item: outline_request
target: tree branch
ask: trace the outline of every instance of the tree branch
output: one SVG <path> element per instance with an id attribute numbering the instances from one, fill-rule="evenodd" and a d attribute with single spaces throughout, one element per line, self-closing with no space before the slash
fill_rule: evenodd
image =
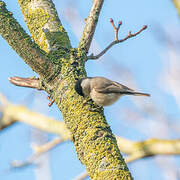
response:
<path id="1" fill-rule="evenodd" d="M 0 34 L 25 62 L 37 73 L 42 77 L 45 78 L 50 78 L 52 75 L 54 71 L 54 65 L 49 61 L 44 52 L 40 50 L 38 46 L 32 41 L 30 36 L 26 33 L 17 21 L 13 18 L 12 13 L 7 10 L 4 2 L 0 1 Z"/>
<path id="2" fill-rule="evenodd" d="M 180 139 L 174 140 L 168 140 L 154 139 L 156 138 L 146 140 L 141 142 L 134 142 L 121 137 L 116 137 L 117 139 L 118 146 L 121 150 L 123 152 L 129 155 L 129 156 L 138 157 L 134 159 L 138 159 L 143 157 L 147 157 L 155 155 L 175 155 L 180 154 Z M 124 145 L 125 143 L 126 145 L 126 146 Z M 131 159 L 130 157 L 129 159 Z"/>
<path id="3" fill-rule="evenodd" d="M 24 87 L 33 88 L 39 90 L 44 90 L 43 86 L 42 86 L 39 78 L 31 77 L 27 78 L 17 77 L 11 77 L 7 79 L 13 84 L 17 86 Z"/>
<path id="4" fill-rule="evenodd" d="M 52 0 L 40 0 L 36 1 L 22 0 L 18 0 L 21 10 L 28 28 L 34 40 L 39 46 L 43 50 L 48 53 L 51 52 L 51 56 L 53 56 L 57 59 L 57 54 L 56 52 L 56 56 L 54 52 L 58 51 L 59 53 L 58 52 L 59 57 L 61 57 L 67 53 L 71 47 L 71 46 L 67 33 L 62 25 L 57 13 L 55 6 Z"/>
<path id="5" fill-rule="evenodd" d="M 27 61 L 34 69 L 33 63 L 40 63 L 36 66 L 41 66 L 42 71 L 36 70 L 40 76 L 45 77 L 44 83 L 45 89 L 55 101 L 58 107 L 61 111 L 68 129 L 70 130 L 79 160 L 85 165 L 89 175 L 93 179 L 102 179 L 105 177 L 108 179 L 122 179 L 121 177 L 128 179 L 132 179 L 128 168 L 121 155 L 115 138 L 106 120 L 102 108 L 101 112 L 89 112 L 89 105 L 84 105 L 83 102 L 84 99 L 78 95 L 74 89 L 74 85 L 77 79 L 78 78 L 87 76 L 84 68 L 85 64 L 86 53 L 84 49 L 89 47 L 91 40 L 86 39 L 91 37 L 85 33 L 85 40 L 78 49 L 70 49 L 70 46 L 67 35 L 62 26 L 59 26 L 61 32 L 56 34 L 56 32 L 51 33 L 49 29 L 44 26 L 51 16 L 47 13 L 45 6 L 42 4 L 43 8 L 41 8 L 41 4 L 38 4 L 39 2 L 46 3 L 49 8 L 52 5 L 47 3 L 52 0 L 35 1 L 23 0 L 19 0 L 20 6 L 25 17 L 27 15 L 26 22 L 33 25 L 27 26 L 33 28 L 40 27 L 45 34 L 45 40 L 51 39 L 50 51 L 46 50 L 46 45 L 42 46 L 42 47 L 38 44 L 41 48 L 45 47 L 45 51 L 50 53 L 48 55 L 50 64 L 39 64 L 44 61 L 36 60 L 38 57 L 34 55 L 34 51 L 30 48 L 28 49 L 30 43 L 26 43 L 25 50 L 23 45 L 18 53 L 23 57 L 27 57 Z M 29 119 L 27 123 L 32 124 L 38 123 L 35 126 L 48 131 L 50 127 L 50 133 L 55 128 L 58 135 L 60 129 L 53 125 L 51 120 L 48 124 L 43 124 L 40 116 L 37 123 L 33 118 Z M 101 8 L 98 4 L 103 2 L 102 0 L 94 0 L 94 4 L 97 4 L 97 7 L 93 9 L 96 10 L 96 17 L 91 21 L 98 20 L 99 13 Z M 5 24 L 11 21 L 12 18 L 7 15 L 8 12 L 3 14 L 3 22 L 6 26 L 10 28 L 10 24 Z M 54 72 L 59 76 L 53 81 L 47 81 L 47 77 L 54 77 Z M 20 42 L 17 36 L 14 40 L 12 35 L 7 34 L 12 37 L 11 43 L 14 44 L 14 50 L 16 45 L 16 39 Z M 20 119 L 20 110 L 19 106 L 13 113 L 19 115 L 15 117 Z M 16 28 L 17 32 L 21 34 L 21 28 Z M 28 119 L 25 114 L 21 114 L 24 119 Z M 36 36 L 36 33 L 32 31 L 32 37 Z M 56 41 L 60 41 L 59 46 L 56 46 Z M 22 45 L 25 40 L 22 38 L 25 36 L 20 36 L 23 40 Z M 5 32 L 0 28 L 4 34 L 3 34 L 5 38 Z M 29 53 L 28 57 L 23 53 Z M 51 65 L 57 64 L 56 68 Z M 94 29 L 91 33 L 96 29 L 93 27 L 89 29 Z M 11 31 L 16 35 L 15 30 Z M 11 106 L 8 106 L 12 112 Z M 33 21 L 34 18 L 37 21 Z M 48 71 L 53 69 L 54 71 Z M 44 37 L 39 37 L 40 39 Z M 40 21 L 38 22 L 39 17 Z M 20 108 L 24 109 L 24 107 Z"/>
<path id="6" fill-rule="evenodd" d="M 60 135 L 60 138 L 54 139 L 53 141 L 34 149 L 36 153 L 40 153 L 40 154 L 48 151 L 59 143 L 64 141 L 71 140 L 70 132 L 69 131 L 66 127 L 64 123 L 65 122 L 56 121 L 55 119 L 49 118 L 38 113 L 33 112 L 29 110 L 24 107 L 11 104 L 1 93 L 0 95 L 0 101 L 2 105 L 1 107 L 3 116 L 7 119 L 11 119 L 11 121 L 18 121 L 26 123 L 32 126 L 47 132 L 50 132 L 55 134 Z M 117 141 L 119 149 L 121 149 L 121 152 L 127 154 L 126 161 L 128 163 L 141 158 L 157 155 L 179 155 L 180 153 L 180 139 L 174 140 L 149 139 L 144 141 L 139 142 L 135 142 L 124 138 L 122 137 L 116 136 Z M 24 164 L 28 164 L 30 163 L 26 163 Z"/>
<path id="7" fill-rule="evenodd" d="M 125 38 L 119 40 L 118 37 L 118 32 L 122 23 L 123 22 L 119 21 L 118 27 L 115 27 L 114 23 L 112 18 L 111 17 L 110 21 L 112 25 L 115 32 L 115 40 L 108 45 L 104 50 L 97 55 L 90 54 L 92 55 L 88 56 L 87 55 L 87 59 L 92 59 L 94 60 L 99 58 L 105 54 L 110 48 L 116 44 L 121 43 L 125 41 L 130 38 L 137 36 L 139 34 L 147 28 L 147 26 L 145 25 L 137 32 L 133 34 L 132 34 L 130 30 L 128 34 Z"/>
<path id="8" fill-rule="evenodd" d="M 14 123 L 14 121 L 11 117 L 10 119 L 9 117 L 4 115 L 3 112 L 5 108 L 6 107 L 10 104 L 9 103 L 5 96 L 3 96 L 0 92 L 0 111 L 2 114 L 0 118 L 0 130 L 2 130 L 8 127 Z"/>
<path id="9" fill-rule="evenodd" d="M 117 142 L 118 142 L 118 146 L 121 150 L 122 153 L 128 154 L 125 159 L 125 162 L 128 163 L 132 162 L 139 159 L 151 156 L 158 155 L 180 155 L 180 139 L 176 140 L 167 140 L 155 139 L 151 139 L 140 142 L 134 142 L 118 136 L 116 136 Z M 88 177 L 88 173 L 85 171 L 73 179 L 76 180 L 82 180 L 87 178 Z"/>
<path id="10" fill-rule="evenodd" d="M 104 2 L 104 0 L 93 0 L 93 4 L 87 20 L 86 21 L 86 25 L 83 32 L 79 45 L 79 48 L 85 49 L 86 52 L 88 52 L 92 41 L 93 37 L 96 27 L 98 21 L 102 6 Z"/>
<path id="11" fill-rule="evenodd" d="M 11 168 L 23 168 L 27 166 L 32 165 L 37 158 L 47 152 L 51 150 L 58 145 L 63 142 L 64 142 L 64 140 L 60 138 L 55 138 L 55 139 L 41 146 L 34 146 L 33 149 L 34 151 L 33 155 L 28 158 L 26 158 L 28 159 L 22 162 L 15 160 L 11 162 Z"/>
<path id="12" fill-rule="evenodd" d="M 40 79 L 35 77 L 24 78 L 20 77 L 12 77 L 8 78 L 11 83 L 17 86 L 24 87 L 33 88 L 39 90 L 45 90 L 45 88 L 43 87 Z M 48 105 L 49 107 L 53 105 L 52 104 L 54 103 L 54 100 L 51 99 L 49 95 L 48 97 L 47 97 L 50 102 Z"/>
<path id="13" fill-rule="evenodd" d="M 30 125 L 41 130 L 51 133 L 59 135 L 63 140 L 70 140 L 71 138 L 70 132 L 69 131 L 66 127 L 64 122 L 57 121 L 52 118 L 47 117 L 41 114 L 34 112 L 33 112 L 22 106 L 15 105 L 8 103 L 2 105 L 1 110 L 3 118 L 7 119 L 10 122 L 15 122 L 17 121 L 25 123 Z M 0 102 L 2 102 L 2 97 L 3 97 L 0 93 Z M 1 130 L 1 126 L 0 128 Z"/>

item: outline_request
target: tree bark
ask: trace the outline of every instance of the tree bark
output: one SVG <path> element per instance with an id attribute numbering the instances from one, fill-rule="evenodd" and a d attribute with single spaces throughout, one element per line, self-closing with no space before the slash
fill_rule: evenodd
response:
<path id="1" fill-rule="evenodd" d="M 104 114 L 103 109 L 99 112 L 93 112 L 89 111 L 90 107 L 95 105 L 93 103 L 84 105 L 83 103 L 84 99 L 77 94 L 74 89 L 74 86 L 77 79 L 82 77 L 86 77 L 85 64 L 87 57 L 87 49 L 89 48 L 91 41 L 85 41 L 86 38 L 91 36 L 81 37 L 86 44 L 85 46 L 80 42 L 79 48 L 72 48 L 68 36 L 59 19 L 53 3 L 51 0 L 36 0 L 32 1 L 26 0 L 18 0 L 19 3 L 26 22 L 34 41 L 29 37 L 13 17 L 11 13 L 7 10 L 4 3 L 0 0 L 0 34 L 6 39 L 9 44 L 33 70 L 40 75 L 40 79 L 43 89 L 50 94 L 51 98 L 53 98 L 62 114 L 67 127 L 70 130 L 79 160 L 85 165 L 91 179 L 101 180 L 102 179 L 114 179 L 127 180 L 132 179 L 131 175 L 124 160 L 121 155 L 117 145 L 116 139 L 106 121 Z M 93 17 L 97 23 L 103 1 L 93 0 L 93 6 L 97 10 L 88 17 L 92 18 Z M 92 30 L 95 31 L 96 23 Z M 91 33 L 93 37 L 94 32 Z M 88 34 L 84 32 L 83 34 Z"/>

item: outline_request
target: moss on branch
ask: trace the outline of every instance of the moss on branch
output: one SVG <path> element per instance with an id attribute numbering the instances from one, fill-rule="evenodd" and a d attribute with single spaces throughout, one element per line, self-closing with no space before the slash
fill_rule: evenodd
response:
<path id="1" fill-rule="evenodd" d="M 93 18 L 95 25 L 91 24 L 91 27 L 86 29 L 91 31 L 88 34 L 92 35 L 90 41 L 85 41 L 85 47 L 82 40 L 81 43 L 80 48 L 72 49 L 70 43 L 69 38 L 60 21 L 58 18 L 54 5 L 51 0 L 40 0 L 36 1 L 24 0 L 18 0 L 19 3 L 26 22 L 34 40 L 37 44 L 33 43 L 30 38 L 15 20 L 3 6 L 0 6 L 0 33 L 32 69 L 36 71 L 41 76 L 45 78 L 42 81 L 43 89 L 45 89 L 55 101 L 58 107 L 61 111 L 65 122 L 72 135 L 72 138 L 80 161 L 85 165 L 89 175 L 93 179 L 114 179 L 127 180 L 132 179 L 129 171 L 119 151 L 116 140 L 105 118 L 103 110 L 100 112 L 91 112 L 88 104 L 83 105 L 84 98 L 81 97 L 75 92 L 74 87 L 76 80 L 81 77 L 86 77 L 85 64 L 87 57 L 87 49 L 89 48 L 95 29 L 97 21 L 103 1 L 93 1 L 93 6 L 94 8 L 89 17 L 94 16 Z M 48 53 L 48 60 L 44 54 Z M 45 51 L 39 51 L 39 46 L 40 48 Z M 95 13 L 97 9 L 99 13 Z M 39 54 L 36 54 L 38 49 Z"/>

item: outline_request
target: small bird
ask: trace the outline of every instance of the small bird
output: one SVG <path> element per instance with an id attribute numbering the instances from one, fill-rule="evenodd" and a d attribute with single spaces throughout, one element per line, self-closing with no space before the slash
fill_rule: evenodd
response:
<path id="1" fill-rule="evenodd" d="M 75 85 L 75 89 L 78 94 L 84 97 L 88 97 L 92 99 L 97 105 L 102 107 L 111 105 L 117 101 L 121 96 L 126 95 L 145 96 L 150 96 L 150 94 L 145 93 L 137 92 L 117 82 L 109 80 L 109 79 L 102 77 L 88 77 L 84 78 L 78 79 Z"/>

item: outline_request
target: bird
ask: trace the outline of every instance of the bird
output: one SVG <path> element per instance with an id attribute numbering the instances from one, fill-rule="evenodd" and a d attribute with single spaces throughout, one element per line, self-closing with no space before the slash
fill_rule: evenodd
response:
<path id="1" fill-rule="evenodd" d="M 84 77 L 86 78 L 81 78 L 76 81 L 75 86 L 75 90 L 79 95 L 84 97 L 88 97 L 94 101 L 98 106 L 102 107 L 111 105 L 115 103 L 121 96 L 125 95 L 144 96 L 150 96 L 150 94 L 146 93 L 137 92 L 115 81 L 110 80 L 104 77 Z"/>

